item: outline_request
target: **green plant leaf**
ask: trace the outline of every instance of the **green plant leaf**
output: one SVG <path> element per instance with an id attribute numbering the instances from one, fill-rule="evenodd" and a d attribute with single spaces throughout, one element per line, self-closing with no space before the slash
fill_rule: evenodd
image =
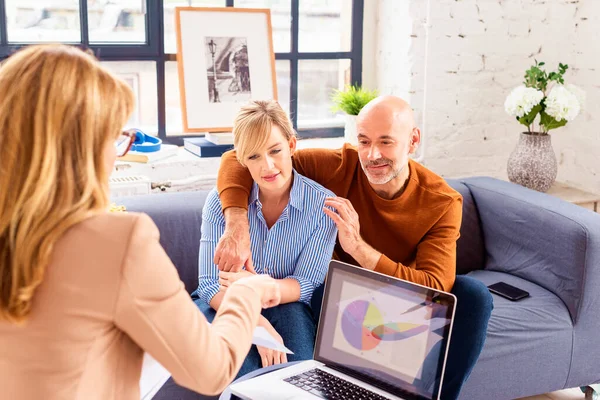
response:
<path id="1" fill-rule="evenodd" d="M 543 105 L 539 104 L 532 108 L 532 109 L 529 113 L 523 116 L 524 117 L 517 118 L 520 123 L 527 126 L 531 125 L 535 119 L 537 115 L 542 109 L 542 106 Z"/>
<path id="2" fill-rule="evenodd" d="M 546 129 L 546 131 L 550 131 L 551 129 L 555 129 L 566 125 L 568 121 L 564 120 L 558 121 L 553 117 L 549 115 L 544 111 L 541 115 L 540 125 L 543 125 Z"/>
<path id="3" fill-rule="evenodd" d="M 333 102 L 332 112 L 342 111 L 350 115 L 357 115 L 365 105 L 378 96 L 378 92 L 376 90 L 370 91 L 364 89 L 356 85 L 346 87 L 343 91 L 337 89 L 333 91 L 331 98 Z"/>
<path id="4" fill-rule="evenodd" d="M 524 80 L 524 86 L 534 88 L 542 91 L 546 90 L 549 78 L 547 72 L 539 68 L 545 65 L 545 63 L 534 60 L 535 64 L 528 69 L 525 73 Z"/>

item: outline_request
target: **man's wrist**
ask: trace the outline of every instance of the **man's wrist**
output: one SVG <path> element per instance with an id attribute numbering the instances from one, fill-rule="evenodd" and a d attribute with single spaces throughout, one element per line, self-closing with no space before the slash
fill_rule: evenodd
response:
<path id="1" fill-rule="evenodd" d="M 367 243 L 362 239 L 355 247 L 356 250 L 353 252 L 356 254 L 351 254 L 354 259 L 358 262 L 360 266 L 366 269 L 373 270 L 376 268 L 378 260 L 381 256 L 381 253 L 374 249 Z"/>
<path id="2" fill-rule="evenodd" d="M 226 229 L 229 230 L 234 229 L 238 229 L 242 227 L 248 226 L 248 221 L 247 210 L 243 208 L 237 207 L 230 207 L 224 210 L 224 215 L 226 223 Z"/>

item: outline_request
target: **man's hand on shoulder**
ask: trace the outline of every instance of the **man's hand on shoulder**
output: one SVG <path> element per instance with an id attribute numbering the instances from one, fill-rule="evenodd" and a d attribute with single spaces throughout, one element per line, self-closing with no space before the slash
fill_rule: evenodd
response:
<path id="1" fill-rule="evenodd" d="M 344 251 L 350 255 L 364 268 L 374 270 L 381 255 L 381 254 L 364 241 L 360 234 L 360 227 L 359 218 L 357 213 L 349 200 L 341 197 L 335 197 L 333 198 L 327 198 L 323 210 L 335 223 L 338 229 L 338 240 Z M 328 208 L 328 207 L 335 209 L 337 213 Z"/>
<path id="2" fill-rule="evenodd" d="M 358 214 L 357 214 L 350 201 L 341 197 L 330 197 L 325 200 L 325 206 L 322 210 L 336 223 L 338 230 L 338 238 L 341 245 L 345 252 L 351 254 L 351 250 L 357 247 L 362 240 L 360 233 L 360 226 Z M 326 207 L 330 207 L 337 211 L 337 213 L 328 208 Z"/>
<path id="3" fill-rule="evenodd" d="M 247 210 L 233 207 L 225 209 L 226 228 L 224 233 L 220 239 L 215 250 L 214 262 L 218 267 L 220 271 L 231 272 L 240 272 L 245 265 L 247 272 L 255 273 L 254 267 L 252 262 L 249 229 Z"/>

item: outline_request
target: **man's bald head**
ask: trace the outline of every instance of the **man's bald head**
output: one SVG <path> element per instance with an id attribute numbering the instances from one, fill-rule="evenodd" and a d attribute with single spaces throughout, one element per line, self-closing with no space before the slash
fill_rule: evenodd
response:
<path id="1" fill-rule="evenodd" d="M 397 123 L 401 124 L 404 127 L 409 127 L 410 130 L 415 126 L 413 110 L 409 104 L 404 100 L 396 96 L 388 95 L 377 97 L 367 104 L 359 113 L 357 123 L 363 122 L 368 123 L 374 120 L 380 121 L 384 120 L 390 124 Z"/>
<path id="2" fill-rule="evenodd" d="M 408 177 L 408 166 L 409 155 L 415 152 L 420 142 L 420 130 L 416 128 L 412 109 L 407 102 L 396 96 L 387 95 L 378 97 L 367 104 L 360 112 L 357 119 L 357 133 L 359 158 L 364 171 L 372 186 L 384 196 L 394 196 Z"/>

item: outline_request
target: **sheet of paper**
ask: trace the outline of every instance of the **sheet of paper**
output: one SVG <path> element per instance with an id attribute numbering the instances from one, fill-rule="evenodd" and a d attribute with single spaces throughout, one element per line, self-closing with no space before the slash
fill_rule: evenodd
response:
<path id="1" fill-rule="evenodd" d="M 263 327 L 258 326 L 255 329 L 253 334 L 252 343 L 253 344 L 272 349 L 283 352 L 287 354 L 295 354 L 286 347 L 280 343 Z M 210 325 L 210 321 L 206 323 Z"/>
<path id="2" fill-rule="evenodd" d="M 151 356 L 145 352 L 144 356 L 140 381 L 140 388 L 141 400 L 151 400 L 154 396 L 171 376 L 169 372 Z"/>
<path id="3" fill-rule="evenodd" d="M 292 354 L 294 353 L 282 344 L 277 341 L 264 327 L 259 326 L 255 329 L 252 341 L 253 344 L 272 349 L 288 354 Z"/>

